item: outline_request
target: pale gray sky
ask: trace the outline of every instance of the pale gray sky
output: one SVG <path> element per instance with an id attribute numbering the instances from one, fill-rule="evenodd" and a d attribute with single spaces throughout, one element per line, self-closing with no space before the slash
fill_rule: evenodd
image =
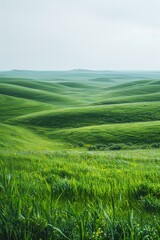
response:
<path id="1" fill-rule="evenodd" d="M 100 70 L 160 70 L 160 0 L 0 0 L 0 70 L 19 69 L 48 70 L 62 70 L 80 68 Z"/>

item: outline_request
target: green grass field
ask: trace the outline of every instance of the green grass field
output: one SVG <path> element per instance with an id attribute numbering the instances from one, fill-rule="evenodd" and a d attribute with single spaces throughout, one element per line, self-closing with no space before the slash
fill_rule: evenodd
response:
<path id="1" fill-rule="evenodd" d="M 9 240 L 41 240 L 60 239 L 85 240 L 116 240 L 120 239 L 133 240 L 160 240 L 160 112 L 160 72 L 123 72 L 76 70 L 60 72 L 19 71 L 15 70 L 9 72 L 0 72 L 0 169 L 0 239 Z"/>

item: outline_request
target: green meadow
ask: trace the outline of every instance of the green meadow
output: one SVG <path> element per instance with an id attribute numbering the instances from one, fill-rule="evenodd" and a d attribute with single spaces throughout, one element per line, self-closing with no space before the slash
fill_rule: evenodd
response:
<path id="1" fill-rule="evenodd" d="M 0 240 L 61 240 L 66 239 L 77 240 L 160 240 L 160 72 L 127 72 L 77 70 L 48 72 L 24 71 L 13 70 L 8 72 L 0 72 L 0 192 Z"/>

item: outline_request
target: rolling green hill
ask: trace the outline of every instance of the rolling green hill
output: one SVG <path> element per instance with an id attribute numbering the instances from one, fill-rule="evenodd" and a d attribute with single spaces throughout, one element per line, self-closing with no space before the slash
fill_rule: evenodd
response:
<path id="1" fill-rule="evenodd" d="M 27 100 L 23 98 L 21 98 L 5 95 L 0 94 L 0 107 L 1 111 L 0 120 L 1 122 L 6 120 L 6 121 L 15 117 L 22 116 L 31 113 L 39 112 L 43 111 L 47 109 L 51 109 L 51 106 L 46 104 L 37 102 L 38 101 Z"/>
<path id="2" fill-rule="evenodd" d="M 83 142 L 85 144 L 98 144 L 107 145 L 115 143 L 120 143 L 133 146 L 135 144 L 141 146 L 145 145 L 146 144 L 159 143 L 160 141 L 160 121 L 156 121 L 152 122 L 134 123 L 110 124 L 111 125 L 94 126 L 84 127 L 72 129 L 53 131 L 48 131 L 48 136 L 52 139 L 60 139 L 63 141 L 70 142 L 74 144 L 75 143 Z"/>
<path id="3" fill-rule="evenodd" d="M 103 106 L 89 107 L 70 108 L 59 110 L 52 110 L 40 112 L 33 114 L 29 114 L 23 117 L 19 117 L 12 120 L 15 123 L 31 126 L 36 126 L 52 128 L 74 128 L 86 126 L 98 125 L 118 123 L 141 122 L 153 121 L 160 120 L 160 102 L 153 102 L 151 103 L 145 103 L 123 104 Z"/>
<path id="4" fill-rule="evenodd" d="M 80 141 L 88 144 L 104 144 L 120 143 L 127 144 L 127 142 L 138 147 L 144 144 L 159 142 L 159 136 L 155 136 L 155 132 L 159 130 L 160 110 L 160 95 L 159 91 L 160 77 L 160 73 L 156 72 L 124 72 L 77 70 L 58 72 L 46 72 L 24 71 L 13 70 L 13 71 L 0 73 L 0 108 L 2 113 L 0 117 L 1 123 L 6 124 L 6 130 L 0 137 L 2 142 L 11 136 L 10 133 L 19 128 L 24 129 L 26 133 L 26 143 L 27 141 L 27 132 L 34 131 L 34 138 L 43 140 L 45 137 L 51 148 L 59 146 L 61 140 L 68 148 L 70 142 L 74 146 Z M 22 136 L 18 134 L 19 142 Z M 52 144 L 53 138 L 55 143 Z"/>
<path id="5" fill-rule="evenodd" d="M 93 71 L 79 70 L 59 72 L 50 72 L 22 71 L 14 70 L 7 72 L 0 72 L 0 210 L 0 239 L 15 240 L 19 239 L 26 240 L 34 239 L 51 240 L 63 240 L 67 239 L 80 240 L 136 240 L 160 240 L 160 170 L 160 72 L 131 72 Z"/>

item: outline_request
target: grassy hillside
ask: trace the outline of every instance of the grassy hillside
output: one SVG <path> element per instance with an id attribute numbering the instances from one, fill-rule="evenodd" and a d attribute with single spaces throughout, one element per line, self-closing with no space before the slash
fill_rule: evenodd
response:
<path id="1" fill-rule="evenodd" d="M 31 113 L 39 112 L 43 111 L 47 109 L 51 109 L 51 106 L 43 103 L 40 103 L 36 101 L 28 100 L 26 101 L 25 99 L 11 96 L 4 95 L 0 95 L 0 107 L 1 111 L 0 120 L 1 122 L 7 120 L 11 119 L 15 117 L 22 116 Z"/>
<path id="2" fill-rule="evenodd" d="M 43 136 L 43 137 L 36 135 L 32 129 L 26 129 L 19 126 L 14 126 L 0 123 L 0 147 L 1 149 L 10 150 L 41 150 L 52 149 L 55 144 L 52 140 L 52 143 L 49 141 Z"/>
<path id="3" fill-rule="evenodd" d="M 4 95 L 12 96 L 27 99 L 37 101 L 44 103 L 53 104 L 53 105 L 62 104 L 66 103 L 71 101 L 69 97 L 65 97 L 58 94 L 52 92 L 52 93 L 49 92 L 44 90 L 40 90 L 29 88 L 24 87 L 20 86 L 16 86 L 11 84 L 7 84 L 1 83 L 0 93 Z"/>
<path id="4" fill-rule="evenodd" d="M 154 102 L 152 103 L 143 103 L 125 104 L 113 105 L 103 106 L 89 107 L 69 108 L 62 110 L 51 110 L 33 114 L 29 114 L 23 117 L 14 118 L 14 122 L 19 124 L 22 123 L 25 125 L 46 127 L 53 128 L 74 128 L 86 126 L 98 125 L 118 123 L 141 122 L 155 121 L 160 120 L 160 102 Z"/>
<path id="5" fill-rule="evenodd" d="M 104 95 L 103 96 L 105 100 L 99 102 L 98 104 L 108 104 L 125 103 L 144 102 L 158 101 L 160 100 L 160 96 L 159 91 L 160 81 L 158 80 L 142 80 L 140 81 L 135 81 L 128 83 L 121 84 L 114 86 L 106 88 L 106 94 Z"/>
<path id="6" fill-rule="evenodd" d="M 142 146 L 146 144 L 159 143 L 160 141 L 160 121 L 156 122 L 135 123 L 115 124 L 98 126 L 94 126 L 84 127 L 72 129 L 72 128 L 67 130 L 51 131 L 48 132 L 48 136 L 54 139 L 58 138 L 64 140 L 73 144 L 75 143 L 82 142 L 85 144 L 104 144 L 108 145 L 114 143 L 122 143 L 129 146 L 133 146 L 134 144 Z"/>

